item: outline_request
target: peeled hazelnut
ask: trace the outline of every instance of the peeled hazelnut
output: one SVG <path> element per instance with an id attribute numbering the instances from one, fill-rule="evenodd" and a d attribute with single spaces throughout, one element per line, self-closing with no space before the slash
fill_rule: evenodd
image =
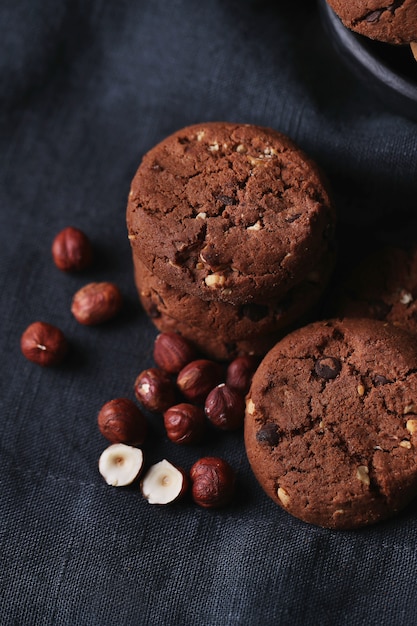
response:
<path id="1" fill-rule="evenodd" d="M 166 333 L 159 334 L 156 338 L 154 343 L 153 358 L 158 367 L 167 372 L 173 374 L 177 374 L 190 362 L 196 358 L 196 352 L 193 346 L 183 337 L 176 333 Z"/>
<path id="2" fill-rule="evenodd" d="M 232 388 L 244 395 L 249 391 L 252 378 L 258 364 L 258 360 L 256 357 L 248 355 L 243 355 L 234 359 L 229 365 L 227 369 L 226 380 L 228 387 Z"/>
<path id="3" fill-rule="evenodd" d="M 138 448 L 132 447 L 121 443 L 117 443 L 111 445 L 102 452 L 99 461 L 99 471 L 107 483 L 112 486 L 126 486 L 130 484 L 139 477 L 143 467 L 143 452 Z"/>
<path id="4" fill-rule="evenodd" d="M 188 480 L 184 471 L 164 459 L 150 467 L 143 478 L 141 485 L 142 494 L 147 500 L 149 504 L 169 504 L 182 497 L 185 493 L 188 487 Z"/>
<path id="5" fill-rule="evenodd" d="M 204 409 L 207 417 L 213 425 L 222 430 L 235 430 L 243 425 L 246 405 L 244 398 L 240 393 L 223 383 L 211 390 L 206 399 Z"/>
<path id="6" fill-rule="evenodd" d="M 103 282 L 99 283 L 89 283 L 75 293 L 72 302 L 71 311 L 78 322 L 84 325 L 94 325 L 102 323 L 111 319 L 119 312 L 122 306 L 122 296 L 119 289 L 115 284 L 108 282 Z"/>
<path id="7" fill-rule="evenodd" d="M 234 496 L 235 488 L 235 472 L 231 467 L 224 459 L 216 457 L 204 457 L 196 462 L 192 467 L 190 471 L 190 476 L 192 483 L 192 496 L 194 501 L 199 505 L 205 508 L 215 508 L 224 506 L 228 504 Z"/>
<path id="8" fill-rule="evenodd" d="M 146 419 L 142 412 L 134 402 L 127 398 L 118 398 L 109 401 L 103 405 L 98 414 L 98 426 L 102 435 L 112 443 L 123 443 L 133 445 L 141 445 L 145 440 L 147 432 L 147 424 Z"/>
<path id="9" fill-rule="evenodd" d="M 177 385 L 185 397 L 192 402 L 203 402 L 211 389 L 221 382 L 223 375 L 223 369 L 219 364 L 209 360 L 203 359 L 199 359 L 188 363 L 179 373 L 177 379 Z"/>
<path id="10" fill-rule="evenodd" d="M 179 444 L 193 444 L 201 441 L 205 431 L 206 425 L 206 421 L 204 411 L 201 407 L 185 403 L 181 403 L 170 407 L 164 414 L 164 423 L 168 438 L 173 442 Z"/>
<path id="11" fill-rule="evenodd" d="M 175 385 L 169 375 L 165 372 L 156 368 L 150 368 L 141 372 L 136 379 L 134 385 L 134 393 L 139 402 L 148 410 L 158 412 L 162 412 L 174 404 L 176 395 Z"/>
<path id="12" fill-rule="evenodd" d="M 37 321 L 28 326 L 21 336 L 21 350 L 23 355 L 29 360 L 42 366 L 49 366 L 56 365 L 62 361 L 67 352 L 68 346 L 67 341 L 62 331 L 56 327 L 46 322 Z"/>
<path id="13" fill-rule="evenodd" d="M 67 227 L 57 234 L 53 241 L 52 248 L 52 256 L 55 264 L 61 271 L 80 271 L 90 266 L 93 259 L 93 251 L 91 243 L 88 237 L 79 229 L 72 227 Z"/>

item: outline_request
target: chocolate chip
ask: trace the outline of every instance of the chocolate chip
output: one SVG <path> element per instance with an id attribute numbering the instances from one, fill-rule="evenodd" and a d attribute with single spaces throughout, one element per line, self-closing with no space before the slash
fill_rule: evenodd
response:
<path id="1" fill-rule="evenodd" d="M 280 438 L 276 424 L 268 422 L 259 429 L 256 434 L 256 438 L 259 443 L 265 443 L 272 447 L 276 446 L 279 442 Z"/>
<path id="2" fill-rule="evenodd" d="M 288 223 L 292 223 L 299 219 L 301 217 L 301 213 L 296 213 L 286 218 L 285 221 Z"/>
<path id="3" fill-rule="evenodd" d="M 336 378 L 339 373 L 341 369 L 341 365 L 340 361 L 336 358 L 329 356 L 324 356 L 316 361 L 314 368 L 317 375 L 321 378 L 328 380 Z"/>
<path id="4" fill-rule="evenodd" d="M 381 375 L 376 375 L 374 378 L 374 382 L 375 386 L 385 385 L 386 384 L 390 382 L 385 376 Z"/>
<path id="5" fill-rule="evenodd" d="M 383 13 L 383 10 L 380 9 L 378 10 L 373 11 L 366 16 L 366 22 L 370 23 L 374 23 L 378 22 L 380 18 Z"/>
<path id="6" fill-rule="evenodd" d="M 390 313 L 392 306 L 381 300 L 370 302 L 371 316 L 379 320 L 384 321 Z"/>
<path id="7" fill-rule="evenodd" d="M 269 310 L 268 306 L 264 305 L 254 304 L 246 304 L 241 307 L 240 311 L 242 316 L 247 318 L 253 322 L 257 322 L 267 317 Z"/>
<path id="8" fill-rule="evenodd" d="M 222 204 L 227 205 L 234 205 L 236 204 L 236 200 L 233 197 L 225 195 L 217 195 L 216 194 L 215 199 L 221 202 Z"/>

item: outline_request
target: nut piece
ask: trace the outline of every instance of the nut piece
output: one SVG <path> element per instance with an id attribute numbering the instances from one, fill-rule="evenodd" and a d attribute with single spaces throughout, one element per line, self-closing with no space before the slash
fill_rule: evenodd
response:
<path id="1" fill-rule="evenodd" d="M 165 459 L 150 467 L 143 479 L 141 483 L 142 494 L 147 500 L 149 504 L 168 504 L 182 497 L 186 492 L 188 485 L 188 481 L 184 471 L 180 468 L 176 467 Z"/>
<path id="2" fill-rule="evenodd" d="M 28 326 L 21 336 L 21 350 L 23 355 L 29 360 L 42 366 L 49 366 L 56 365 L 61 362 L 67 353 L 68 345 L 67 341 L 62 331 L 56 327 L 46 322 L 37 321 Z"/>
<path id="3" fill-rule="evenodd" d="M 128 398 L 118 398 L 109 401 L 103 405 L 98 414 L 98 426 L 102 435 L 112 443 L 122 443 L 134 445 L 140 445 L 144 443 L 147 432 L 147 423 L 145 417 L 137 405 Z"/>
<path id="4" fill-rule="evenodd" d="M 213 425 L 222 430 L 235 430 L 241 427 L 243 424 L 245 412 L 245 401 L 243 396 L 235 390 L 230 388 L 225 384 L 221 383 L 213 389 L 207 396 L 204 409 L 207 417 Z"/>
<path id="5" fill-rule="evenodd" d="M 143 467 L 143 452 L 138 448 L 132 447 L 121 443 L 117 443 L 111 445 L 103 451 L 99 460 L 99 471 L 107 483 L 112 486 L 125 486 L 130 484 L 139 477 Z"/>
<path id="6" fill-rule="evenodd" d="M 288 493 L 284 488 L 280 487 L 278 487 L 277 491 L 277 495 L 280 501 L 284 507 L 287 507 L 290 502 L 290 497 Z"/>
<path id="7" fill-rule="evenodd" d="M 185 366 L 196 358 L 196 352 L 193 346 L 183 337 L 176 333 L 167 333 L 160 333 L 156 338 L 154 343 L 153 358 L 158 367 L 167 372 L 173 374 L 178 374 Z"/>
<path id="8" fill-rule="evenodd" d="M 91 243 L 88 237 L 79 229 L 72 227 L 67 227 L 57 234 L 53 241 L 52 248 L 52 256 L 55 264 L 61 271 L 80 271 L 85 269 L 91 265 L 93 260 L 93 251 Z"/>
<path id="9" fill-rule="evenodd" d="M 137 399 L 147 410 L 158 412 L 162 412 L 174 404 L 176 395 L 175 385 L 169 375 L 165 372 L 156 368 L 150 368 L 141 372 L 136 379 L 134 385 L 134 392 Z"/>
<path id="10" fill-rule="evenodd" d="M 234 359 L 229 365 L 227 369 L 226 380 L 228 387 L 232 388 L 244 395 L 249 391 L 252 378 L 258 364 L 258 360 L 256 357 L 248 355 L 243 355 Z"/>
<path id="11" fill-rule="evenodd" d="M 192 467 L 190 471 L 190 475 L 192 483 L 192 496 L 195 503 L 205 508 L 216 508 L 226 506 L 232 499 L 235 492 L 235 483 L 236 479 L 234 470 L 231 467 L 224 459 L 216 457 L 205 457 L 198 460 Z"/>
<path id="12" fill-rule="evenodd" d="M 111 319 L 119 312 L 122 306 L 122 296 L 119 289 L 115 284 L 108 282 L 103 282 L 99 283 L 89 283 L 75 293 L 72 302 L 71 311 L 78 322 L 84 325 L 94 325 L 102 323 Z"/>
<path id="13" fill-rule="evenodd" d="M 364 485 L 369 486 L 370 484 L 369 469 L 366 465 L 362 465 L 357 468 L 356 476 Z"/>
<path id="14" fill-rule="evenodd" d="M 168 438 L 173 442 L 179 444 L 193 444 L 198 443 L 202 440 L 206 427 L 206 422 L 204 410 L 200 407 L 186 403 L 182 403 L 170 407 L 164 414 L 164 423 Z"/>
<path id="15" fill-rule="evenodd" d="M 192 402 L 203 402 L 208 394 L 216 385 L 220 383 L 223 377 L 223 369 L 220 364 L 206 359 L 199 359 L 188 363 L 179 373 L 177 379 L 177 385 L 185 397 Z"/>

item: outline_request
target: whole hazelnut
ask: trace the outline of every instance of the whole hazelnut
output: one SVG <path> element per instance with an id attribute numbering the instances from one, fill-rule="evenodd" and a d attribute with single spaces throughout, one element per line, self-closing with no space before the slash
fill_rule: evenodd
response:
<path id="1" fill-rule="evenodd" d="M 203 402 L 210 391 L 214 387 L 223 379 L 223 368 L 216 362 L 204 359 L 199 359 L 188 363 L 179 373 L 177 379 L 177 385 L 182 393 L 189 401 L 198 403 Z"/>
<path id="2" fill-rule="evenodd" d="M 258 358 L 250 355 L 243 355 L 235 358 L 228 366 L 226 376 L 226 384 L 231 388 L 235 389 L 243 395 L 245 395 L 249 390 L 252 378 L 258 364 Z"/>
<path id="3" fill-rule="evenodd" d="M 150 368 L 141 372 L 137 377 L 134 384 L 134 393 L 139 402 L 148 410 L 158 412 L 162 412 L 166 409 L 174 404 L 176 397 L 176 391 L 174 383 L 167 373 L 157 368 Z"/>
<path id="4" fill-rule="evenodd" d="M 105 403 L 100 410 L 98 414 L 98 426 L 101 433 L 106 439 L 113 443 L 122 443 L 132 445 L 142 445 L 145 440 L 147 432 L 147 424 L 146 419 L 142 412 L 134 402 L 127 398 L 116 398 Z"/>
<path id="5" fill-rule="evenodd" d="M 179 444 L 193 444 L 198 443 L 202 440 L 206 427 L 206 420 L 204 411 L 201 407 L 186 403 L 180 403 L 169 408 L 163 415 L 166 432 L 169 439 L 173 442 Z"/>
<path id="6" fill-rule="evenodd" d="M 119 312 L 122 306 L 122 296 L 119 289 L 115 284 L 108 282 L 102 282 L 98 283 L 94 282 L 86 285 L 76 292 L 73 298 L 71 308 L 72 313 L 77 321 L 84 325 L 94 325 L 102 323 L 111 319 Z"/>
<path id="7" fill-rule="evenodd" d="M 173 374 L 177 374 L 190 362 L 195 359 L 197 355 L 194 347 L 185 338 L 178 334 L 173 332 L 168 332 L 164 333 L 160 333 L 156 338 L 154 343 L 153 358 L 158 367 L 167 372 Z"/>
<path id="8" fill-rule="evenodd" d="M 80 230 L 71 226 L 65 228 L 57 234 L 52 243 L 52 256 L 55 264 L 61 271 L 80 271 L 87 268 L 92 264 L 93 256 L 93 251 L 91 243 L 88 237 Z"/>
<path id="9" fill-rule="evenodd" d="M 231 467 L 224 459 L 216 457 L 205 457 L 198 460 L 192 467 L 190 471 L 190 475 L 192 486 L 192 496 L 195 503 L 205 508 L 215 508 L 227 505 L 233 498 L 235 491 L 235 472 Z"/>
<path id="10" fill-rule="evenodd" d="M 21 336 L 21 350 L 23 355 L 29 360 L 42 366 L 49 366 L 56 365 L 61 362 L 67 353 L 68 345 L 67 341 L 62 331 L 51 324 L 41 321 L 37 321 L 28 326 Z"/>
<path id="11" fill-rule="evenodd" d="M 222 383 L 211 390 L 206 399 L 204 409 L 207 417 L 213 425 L 222 430 L 235 430 L 243 425 L 245 410 L 245 401 L 243 396 L 235 390 Z"/>

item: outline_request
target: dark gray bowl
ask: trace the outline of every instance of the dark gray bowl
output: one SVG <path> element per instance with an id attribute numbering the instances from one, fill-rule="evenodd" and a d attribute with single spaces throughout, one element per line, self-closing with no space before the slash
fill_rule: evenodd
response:
<path id="1" fill-rule="evenodd" d="M 398 46 L 377 42 L 348 30 L 329 6 L 325 0 L 319 0 L 319 6 L 324 26 L 338 53 L 349 68 L 362 80 L 378 94 L 388 107 L 400 114 L 417 122 L 417 62 L 413 57 L 409 46 Z"/>

